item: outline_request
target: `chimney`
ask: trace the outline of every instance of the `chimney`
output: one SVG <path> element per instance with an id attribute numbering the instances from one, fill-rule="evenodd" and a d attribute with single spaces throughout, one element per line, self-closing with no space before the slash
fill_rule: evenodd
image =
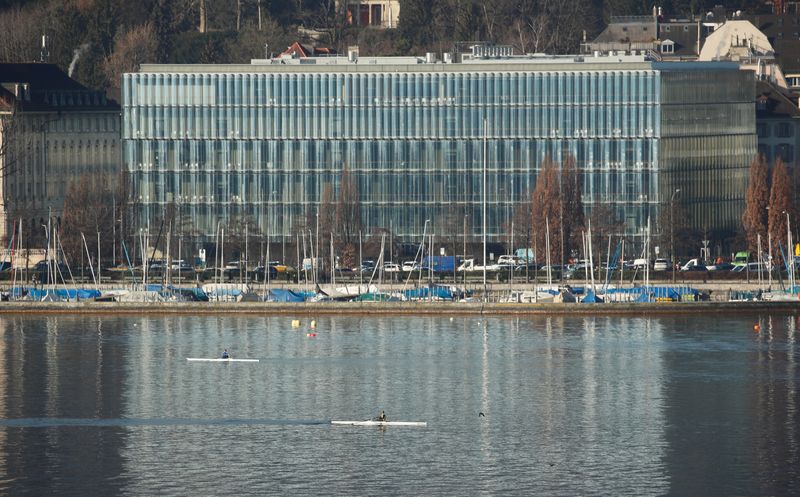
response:
<path id="1" fill-rule="evenodd" d="M 359 48 L 356 44 L 356 46 L 349 46 L 348 49 L 348 61 L 352 63 L 357 63 L 359 56 Z"/>

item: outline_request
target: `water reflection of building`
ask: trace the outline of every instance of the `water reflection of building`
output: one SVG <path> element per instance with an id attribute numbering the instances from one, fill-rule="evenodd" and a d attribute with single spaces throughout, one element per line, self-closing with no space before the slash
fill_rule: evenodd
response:
<path id="1" fill-rule="evenodd" d="M 752 427 L 745 440 L 748 445 L 744 451 L 750 455 L 745 462 L 759 478 L 760 484 L 747 493 L 765 495 L 784 495 L 797 494 L 800 474 L 800 400 L 798 396 L 798 381 L 800 374 L 798 359 L 798 315 L 773 315 L 760 320 L 762 332 L 758 334 L 760 346 L 749 357 L 748 374 L 757 377 L 760 381 L 750 382 L 751 388 L 745 397 L 746 406 L 743 411 L 750 419 L 747 424 Z"/>
<path id="2" fill-rule="evenodd" d="M 800 412 L 797 407 L 797 379 L 796 316 L 768 315 L 759 318 L 760 332 L 754 334 L 753 323 L 747 319 L 716 319 L 716 325 L 704 320 L 702 327 L 693 326 L 689 318 L 662 319 L 666 328 L 684 331 L 687 335 L 675 340 L 663 355 L 666 368 L 671 373 L 663 391 L 666 414 L 668 421 L 666 433 L 669 446 L 665 453 L 668 474 L 681 476 L 670 480 L 669 495 L 796 495 L 800 463 Z"/>
<path id="3" fill-rule="evenodd" d="M 0 318 L 0 400 L 0 418 L 21 421 L 23 427 L 0 429 L 5 459 L 0 461 L 0 468 L 8 484 L 8 495 L 57 495 L 67 493 L 78 495 L 118 494 L 124 483 L 121 451 L 125 445 L 125 430 L 117 425 L 100 428 L 91 425 L 93 420 L 122 419 L 126 357 L 124 345 L 110 338 L 118 331 L 121 320 L 51 316 L 47 317 L 6 317 Z M 73 426 L 58 423 L 63 419 L 88 422 L 89 427 Z M 40 425 L 40 419 L 55 426 Z"/>

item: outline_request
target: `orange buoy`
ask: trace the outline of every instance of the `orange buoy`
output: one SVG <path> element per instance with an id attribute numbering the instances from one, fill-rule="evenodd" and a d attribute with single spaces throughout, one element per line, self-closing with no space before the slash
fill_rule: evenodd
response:
<path id="1" fill-rule="evenodd" d="M 756 332 L 760 331 L 760 325 L 756 324 L 755 326 L 754 324 L 754 331 Z"/>

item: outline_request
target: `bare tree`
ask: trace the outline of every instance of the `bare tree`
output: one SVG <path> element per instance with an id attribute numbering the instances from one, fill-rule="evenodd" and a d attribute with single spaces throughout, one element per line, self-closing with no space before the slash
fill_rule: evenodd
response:
<path id="1" fill-rule="evenodd" d="M 201 33 L 207 33 L 207 17 L 206 0 L 199 0 L 199 24 L 198 31 Z"/>
<path id="2" fill-rule="evenodd" d="M 751 163 L 749 173 L 749 178 L 745 201 L 745 208 L 742 218 L 742 223 L 747 239 L 748 246 L 751 251 L 756 251 L 759 234 L 762 240 L 767 241 L 768 213 L 768 207 L 770 199 L 770 193 L 768 165 L 763 155 L 759 154 Z"/>
<path id="3" fill-rule="evenodd" d="M 569 255 L 570 248 L 578 246 L 580 231 L 585 227 L 584 216 L 584 209 L 582 201 L 582 177 L 577 169 L 575 158 L 568 153 L 562 161 L 561 171 L 561 194 L 562 210 L 560 214 L 564 247 L 564 253 Z"/>
<path id="4" fill-rule="evenodd" d="M 561 243 L 559 237 L 553 235 L 560 232 L 560 225 L 562 204 L 558 171 L 556 166 L 548 155 L 544 160 L 536 179 L 536 185 L 532 195 L 532 228 L 535 242 L 541 254 L 545 254 L 548 246 L 546 228 L 549 227 L 550 255 L 552 261 L 560 261 Z M 544 261 L 544 257 L 537 253 L 537 257 Z"/>
<path id="5" fill-rule="evenodd" d="M 787 168 L 784 162 L 778 157 L 773 169 L 772 178 L 772 183 L 770 191 L 769 210 L 768 218 L 769 222 L 769 231 L 772 237 L 773 242 L 782 245 L 786 251 L 787 237 L 787 218 L 797 223 L 796 213 L 792 188 L 792 182 Z M 789 248 L 786 254 L 788 258 L 790 253 L 793 253 L 793 249 Z"/>
<path id="6" fill-rule="evenodd" d="M 353 255 L 356 254 L 356 244 L 362 227 L 361 220 L 361 210 L 360 195 L 357 182 L 352 176 L 347 165 L 342 170 L 341 177 L 339 195 L 336 207 L 336 219 L 337 233 L 339 236 L 341 251 L 346 264 L 352 264 L 354 261 Z"/>
<path id="7" fill-rule="evenodd" d="M 142 63 L 155 61 L 158 48 L 158 41 L 152 24 L 148 22 L 140 26 L 135 27 L 123 33 L 118 34 L 115 40 L 113 53 L 105 61 L 104 68 L 110 90 L 113 96 L 118 99 L 120 94 L 122 75 L 127 72 L 136 72 Z"/>
<path id="8" fill-rule="evenodd" d="M 89 240 L 95 239 L 99 232 L 101 239 L 109 240 L 114 230 L 114 190 L 109 178 L 103 177 L 94 178 L 84 175 L 70 185 L 65 201 L 61 232 L 62 244 L 69 260 L 74 261 L 82 260 L 82 255 L 86 249 L 84 248 L 81 233 Z M 112 250 L 112 244 L 106 244 L 100 246 L 101 256 L 110 257 Z M 97 258 L 97 245 L 92 243 L 87 243 L 89 253 L 93 258 Z"/>

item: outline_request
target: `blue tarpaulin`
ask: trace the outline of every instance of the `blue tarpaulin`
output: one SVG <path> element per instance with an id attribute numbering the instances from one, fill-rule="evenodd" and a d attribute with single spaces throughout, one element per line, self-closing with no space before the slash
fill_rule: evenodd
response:
<path id="1" fill-rule="evenodd" d="M 616 293 L 636 295 L 638 296 L 632 300 L 636 302 L 648 302 L 660 299 L 668 299 L 676 301 L 681 300 L 693 301 L 698 299 L 699 291 L 690 287 L 634 287 L 632 288 L 624 288 L 608 289 L 606 293 L 611 294 Z"/>
<path id="2" fill-rule="evenodd" d="M 582 299 L 581 303 L 602 303 L 603 299 L 599 297 L 591 290 L 591 289 L 587 291 L 586 296 Z"/>
<path id="3" fill-rule="evenodd" d="M 12 289 L 11 294 L 14 298 L 25 296 L 31 300 L 40 301 L 49 295 L 56 300 L 89 300 L 100 296 L 100 292 L 96 290 L 78 289 L 50 289 L 24 288 L 16 287 Z"/>
<path id="4" fill-rule="evenodd" d="M 449 288 L 440 286 L 435 286 L 431 287 L 425 287 L 406 290 L 403 293 L 406 299 L 411 300 L 425 299 L 431 297 L 446 300 L 453 300 L 454 296 L 452 291 Z"/>
<path id="5" fill-rule="evenodd" d="M 280 289 L 270 289 L 269 294 L 268 301 L 279 302 L 303 302 L 306 300 L 306 296 L 302 293 L 294 292 L 290 290 Z"/>

